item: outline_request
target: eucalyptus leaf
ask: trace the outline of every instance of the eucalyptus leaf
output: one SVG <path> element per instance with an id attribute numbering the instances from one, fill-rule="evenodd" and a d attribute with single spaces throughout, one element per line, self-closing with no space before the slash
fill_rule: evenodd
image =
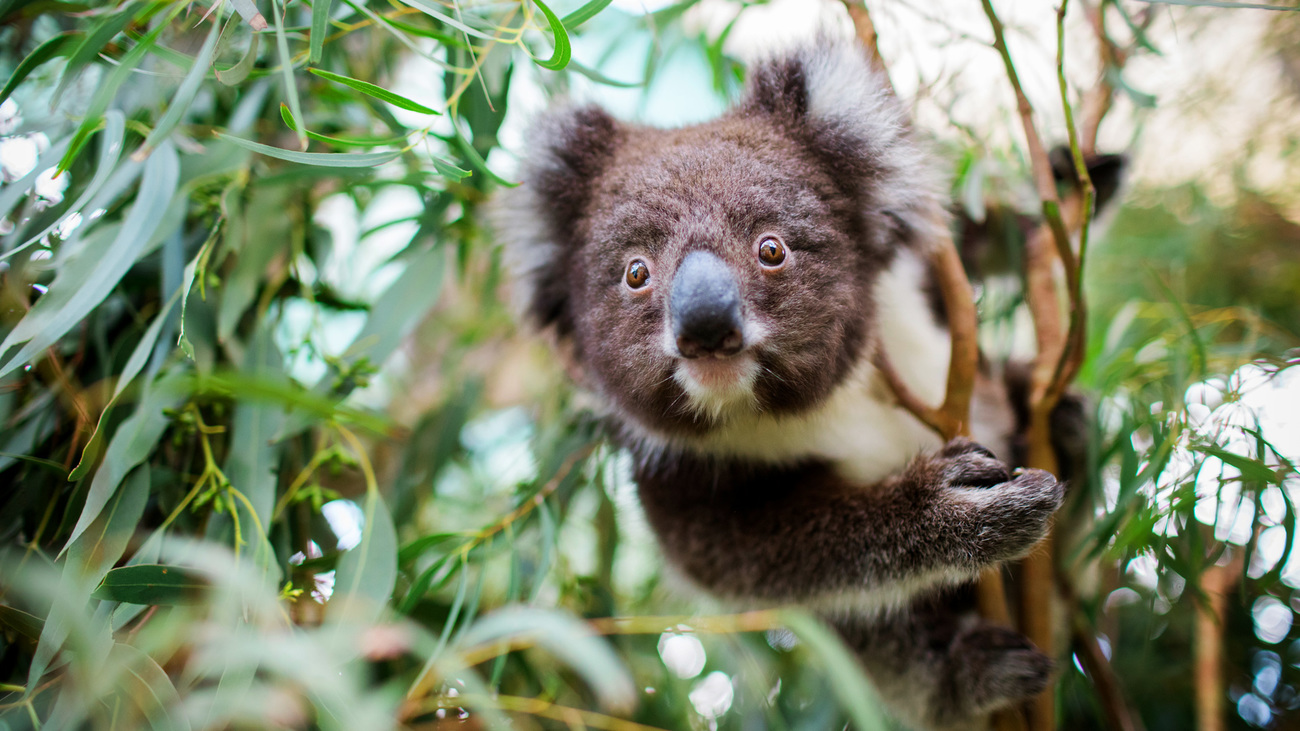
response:
<path id="1" fill-rule="evenodd" d="M 302 164 L 333 168 L 352 168 L 375 167 L 394 160 L 400 155 L 398 151 L 369 153 L 312 153 L 286 150 L 273 147 L 224 133 L 218 133 L 218 137 L 245 149 L 267 156 Z"/>
<path id="2" fill-rule="evenodd" d="M 198 603 L 202 598 L 202 593 L 209 585 L 197 574 L 179 566 L 158 564 L 139 564 L 109 570 L 92 595 L 94 598 L 132 604 L 149 605 L 181 605 Z"/>
<path id="3" fill-rule="evenodd" d="M 567 614 L 552 610 L 521 607 L 512 607 L 499 610 L 479 620 L 459 639 L 458 648 L 462 651 L 477 646 L 524 638 L 536 642 L 572 668 L 586 681 L 605 708 L 619 712 L 629 712 L 636 703 L 636 690 L 632 677 L 604 639 L 593 633 L 587 625 Z"/>
<path id="4" fill-rule="evenodd" d="M 424 114 L 436 115 L 440 112 L 376 85 L 365 81 L 345 76 L 317 68 L 309 68 L 309 72 L 317 76 L 343 85 L 403 109 Z"/>
<path id="5" fill-rule="evenodd" d="M 140 190 L 115 239 L 105 250 L 78 257 L 78 266 L 62 269 L 51 284 L 46 295 L 38 300 L 0 345 L 0 355 L 7 354 L 15 345 L 24 345 L 0 367 L 0 378 L 28 363 L 71 329 L 107 296 L 131 267 L 159 227 L 165 211 L 177 190 L 179 162 L 175 148 L 165 142 L 145 164 Z"/>
<path id="6" fill-rule="evenodd" d="M 363 505 L 364 521 L 360 542 L 343 554 L 336 568 L 334 593 L 327 608 L 330 621 L 341 621 L 367 623 L 376 620 L 388 605 L 395 585 L 397 573 L 397 538 L 391 515 L 377 490 L 372 489 L 368 491 Z"/>

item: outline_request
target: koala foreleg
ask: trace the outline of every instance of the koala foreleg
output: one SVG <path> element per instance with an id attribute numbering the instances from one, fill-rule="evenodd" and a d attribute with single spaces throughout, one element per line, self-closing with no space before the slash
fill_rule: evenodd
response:
<path id="1" fill-rule="evenodd" d="M 958 438 L 934 455 L 917 457 L 901 473 L 877 485 L 864 487 L 848 483 L 825 464 L 813 462 L 787 468 L 682 455 L 641 464 L 637 476 L 642 504 L 667 554 L 675 565 L 702 587 L 723 597 L 805 601 L 844 594 L 880 606 L 898 606 L 929 586 L 967 581 L 988 566 L 1023 555 L 1046 534 L 1049 519 L 1062 500 L 1062 486 L 1048 473 L 1031 469 L 1012 476 L 1005 465 L 976 443 Z"/>

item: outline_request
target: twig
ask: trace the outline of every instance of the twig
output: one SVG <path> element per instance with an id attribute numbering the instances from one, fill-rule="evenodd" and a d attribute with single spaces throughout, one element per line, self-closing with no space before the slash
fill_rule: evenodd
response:
<path id="1" fill-rule="evenodd" d="M 1223 661 L 1224 634 L 1228 593 L 1241 575 L 1244 551 L 1233 551 L 1233 555 L 1227 564 L 1210 566 L 1201 576 L 1201 589 L 1205 595 L 1205 602 L 1197 604 L 1194 639 L 1196 725 L 1197 731 L 1225 731 L 1225 690 L 1224 684 Z"/>
<path id="2" fill-rule="evenodd" d="M 851 0 L 842 0 L 845 7 L 854 25 L 857 38 L 869 52 L 872 66 L 878 72 L 890 91 L 894 91 L 889 79 L 888 72 L 878 47 L 878 35 L 865 4 Z"/>
<path id="3" fill-rule="evenodd" d="M 932 250 L 931 259 L 943 298 L 950 332 L 951 348 L 948 376 L 943 404 L 937 409 L 928 406 L 907 388 L 882 351 L 877 352 L 874 363 L 901 406 L 946 439 L 969 434 L 969 411 L 978 364 L 978 321 L 973 292 L 960 257 L 950 236 L 944 235 Z M 977 588 L 981 613 L 988 620 L 1005 625 L 1011 624 L 1000 567 L 985 571 L 980 577 Z M 869 51 L 876 70 L 888 82 L 888 75 L 877 45 L 877 35 L 865 5 L 849 0 L 842 0 L 852 19 L 859 39 Z M 994 726 L 999 731 L 1017 731 L 1025 727 L 1023 717 L 1012 708 L 994 713 Z"/>
<path id="4" fill-rule="evenodd" d="M 1050 431 L 1050 416 L 1082 357 L 1083 315 L 1079 263 L 1074 254 L 1062 212 L 1050 161 L 1033 121 L 1033 108 L 1024 92 L 1006 42 L 1004 28 L 989 0 L 980 0 L 994 35 L 993 46 L 1001 57 L 1017 103 L 1036 188 L 1042 207 L 1045 225 L 1028 241 L 1026 256 L 1026 299 L 1034 320 L 1038 350 L 1031 376 L 1029 417 L 1026 466 L 1058 472 Z M 1046 655 L 1055 656 L 1053 629 L 1054 624 L 1052 539 L 1048 538 L 1022 562 L 1023 593 L 1020 619 L 1023 631 Z M 1058 75 L 1077 167 L 1083 168 L 1077 135 L 1074 131 L 1063 73 L 1063 22 L 1067 2 L 1063 0 L 1057 14 L 1058 44 Z M 1055 696 L 1049 688 L 1031 703 L 1030 726 L 1037 731 L 1051 731 L 1055 722 Z M 1056 257 L 1063 263 L 1071 307 L 1069 333 L 1063 332 L 1054 272 Z M 1055 246 L 1055 258 L 1047 245 L 1048 233 Z"/>

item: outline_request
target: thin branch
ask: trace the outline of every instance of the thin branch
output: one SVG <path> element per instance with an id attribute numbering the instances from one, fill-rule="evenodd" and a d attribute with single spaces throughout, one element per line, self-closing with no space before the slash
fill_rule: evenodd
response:
<path id="1" fill-rule="evenodd" d="M 994 35 L 993 46 L 1001 57 L 1017 103 L 1017 110 L 1023 127 L 1035 185 L 1042 207 L 1044 223 L 1026 245 L 1026 299 L 1034 320 L 1038 350 L 1031 376 L 1029 420 L 1026 436 L 1026 466 L 1058 472 L 1050 431 L 1050 415 L 1066 384 L 1071 357 L 1070 336 L 1063 332 L 1058 294 L 1054 276 L 1055 258 L 1062 262 L 1071 302 L 1070 331 L 1081 338 L 1082 316 L 1078 267 L 1064 219 L 1049 158 L 1033 121 L 1033 109 L 1023 89 L 1006 42 L 1004 27 L 989 0 L 980 0 Z M 1045 653 L 1054 657 L 1054 562 L 1050 535 L 1022 563 L 1022 594 L 1021 629 Z M 1036 731 L 1052 731 L 1055 724 L 1055 694 L 1049 689 L 1031 702 L 1030 726 Z M 1058 12 L 1058 75 L 1062 83 L 1063 18 L 1066 9 L 1064 0 Z M 1072 131 L 1072 149 L 1078 150 L 1078 140 Z M 1056 257 L 1048 245 L 1049 233 Z M 1063 102 L 1069 107 L 1063 86 Z"/>
<path id="2" fill-rule="evenodd" d="M 1226 728 L 1225 701 L 1227 694 L 1224 683 L 1223 659 L 1225 625 L 1228 593 L 1241 576 L 1244 551 L 1235 551 L 1226 565 L 1213 565 L 1200 576 L 1200 587 L 1205 595 L 1205 602 L 1198 602 L 1196 609 L 1194 641 L 1194 678 L 1197 731 L 1222 731 Z"/>
<path id="3" fill-rule="evenodd" d="M 1107 722 L 1107 728 L 1117 731 L 1146 731 L 1141 718 L 1134 713 L 1117 677 L 1098 641 L 1095 627 L 1091 626 L 1081 607 L 1071 579 L 1065 575 L 1057 574 L 1057 584 L 1072 616 L 1072 637 L 1085 671 L 1095 690 Z"/>
<path id="4" fill-rule="evenodd" d="M 845 7 L 854 25 L 857 37 L 870 54 L 870 59 L 873 67 L 880 75 L 891 92 L 893 88 L 889 80 L 888 72 L 878 47 L 878 35 L 875 29 L 874 24 L 864 3 L 851 0 L 842 0 Z"/>
<path id="5" fill-rule="evenodd" d="M 938 409 L 928 406 L 907 388 L 882 351 L 877 352 L 874 363 L 895 396 L 899 404 L 946 439 L 969 434 L 970 406 L 978 364 L 978 321 L 973 292 L 959 254 L 950 236 L 944 235 L 932 251 L 931 258 L 945 306 L 951 341 L 951 352 L 944 402 Z M 988 620 L 1009 626 L 1011 622 L 1000 567 L 985 571 L 980 577 L 977 588 L 981 613 Z M 859 39 L 870 52 L 873 65 L 888 84 L 888 74 L 877 45 L 877 34 L 865 5 L 851 0 L 843 0 L 852 19 Z M 994 714 L 993 722 L 997 731 L 1019 731 L 1025 727 L 1023 716 L 1014 709 L 1004 709 Z"/>

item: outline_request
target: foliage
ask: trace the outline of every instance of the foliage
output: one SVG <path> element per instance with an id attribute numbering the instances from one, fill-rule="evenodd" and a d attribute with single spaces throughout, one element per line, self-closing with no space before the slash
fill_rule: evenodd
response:
<path id="1" fill-rule="evenodd" d="M 683 56 L 707 71 L 718 98 L 734 90 L 744 66 L 723 51 L 743 4 L 720 32 L 696 33 L 683 20 L 694 0 L 638 16 L 607 8 L 608 0 L 552 7 L 537 0 L 485 3 L 240 0 L 205 7 L 169 0 L 128 0 L 112 5 L 2 0 L 0 144 L 24 145 L 39 157 L 0 189 L 0 546 L 0 728 L 430 727 L 667 729 L 884 727 L 861 673 L 825 628 L 794 608 L 713 616 L 664 589 L 650 537 L 635 519 L 626 458 L 599 438 L 541 349 L 512 332 L 501 261 L 484 224 L 488 194 L 509 181 L 508 114 L 534 93 L 586 85 L 645 98 Z M 1185 667 L 1149 674 L 1153 656 L 1186 650 L 1200 572 L 1244 545 L 1249 569 L 1230 632 L 1237 691 L 1283 712 L 1295 706 L 1300 680 L 1290 653 L 1240 628 L 1251 608 L 1295 605 L 1286 567 L 1295 537 L 1295 460 L 1235 404 L 1294 344 L 1293 260 L 1242 309 L 1243 271 L 1225 281 L 1213 278 L 1218 251 L 1207 228 L 1152 218 L 1137 195 L 1122 211 L 1092 266 L 1131 272 L 1121 242 L 1139 239 L 1187 252 L 1187 281 L 1154 274 L 1117 283 L 1099 302 L 1084 378 L 1099 410 L 1088 482 L 1071 507 L 1079 533 L 1067 559 L 1103 576 L 1095 586 L 1076 586 L 1090 630 L 1127 638 L 1111 658 L 1153 727 L 1191 714 L 1188 696 L 1155 692 L 1187 684 Z M 1198 198 L 1196 215 L 1221 216 L 1260 241 L 1253 254 L 1277 259 L 1295 224 L 1258 200 L 1225 212 Z M 1014 162 L 996 175 L 989 160 L 1015 157 L 968 141 L 956 186 L 961 199 L 1023 173 Z M 1093 690 L 1082 674 L 1065 665 L 1060 689 L 1072 728 L 1094 723 Z M 987 285 L 983 302 L 990 332 L 1013 326 L 1020 282 Z M 644 76 L 630 81 L 574 59 L 612 58 L 633 49 Z M 1259 670 L 1275 660 L 1279 677 L 1264 691 Z M 1178 245 L 1199 231 L 1203 248 Z"/>

